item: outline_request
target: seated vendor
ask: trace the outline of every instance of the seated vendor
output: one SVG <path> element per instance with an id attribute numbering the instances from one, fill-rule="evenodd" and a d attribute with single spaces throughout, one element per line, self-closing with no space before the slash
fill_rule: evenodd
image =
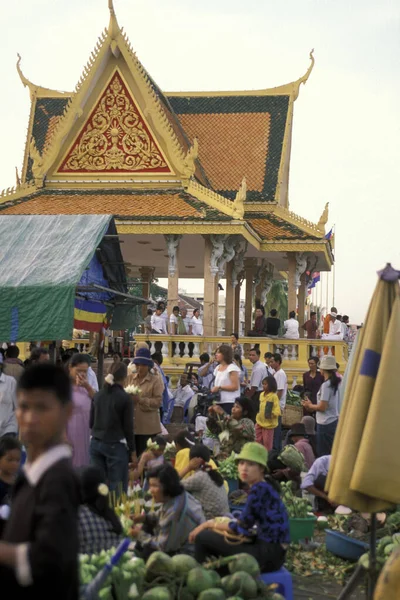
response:
<path id="1" fill-rule="evenodd" d="M 207 421 L 207 427 L 210 432 L 215 435 L 219 435 L 222 431 L 226 431 L 228 435 L 220 444 L 220 452 L 226 456 L 230 455 L 232 451 L 239 453 L 244 445 L 249 442 L 255 440 L 255 430 L 254 423 L 252 419 L 252 408 L 250 399 L 244 396 L 236 398 L 231 415 L 229 415 L 218 405 L 212 405 L 209 409 L 209 417 Z"/>
<path id="2" fill-rule="evenodd" d="M 131 471 L 130 478 L 133 482 L 145 476 L 146 472 L 164 464 L 165 460 L 163 455 L 167 442 L 163 436 L 157 435 L 152 438 L 152 447 L 141 454 L 137 468 Z"/>
<path id="3" fill-rule="evenodd" d="M 300 452 L 303 457 L 305 465 L 309 471 L 315 460 L 315 441 L 307 435 L 305 427 L 303 423 L 297 423 L 292 425 L 287 437 L 289 445 L 293 445 Z M 273 477 L 279 480 L 291 480 L 295 482 L 299 485 L 301 469 L 300 469 L 290 465 L 285 468 L 273 471 Z"/>
<path id="4" fill-rule="evenodd" d="M 217 517 L 229 514 L 228 494 L 224 486 L 224 480 L 221 474 L 216 470 L 211 467 L 210 462 L 211 455 L 209 449 L 205 446 L 201 444 L 197 444 L 190 449 L 190 461 L 187 469 L 193 473 L 193 474 L 183 480 L 183 487 L 197 499 L 200 503 L 207 519 L 211 519 Z"/>
<path id="5" fill-rule="evenodd" d="M 301 484 L 301 488 L 316 496 L 317 504 L 317 510 L 323 512 L 332 512 L 338 505 L 328 499 L 328 495 L 325 491 L 325 486 L 328 472 L 331 460 L 331 455 L 327 455 L 316 459 L 312 466 L 303 480 Z"/>
<path id="6" fill-rule="evenodd" d="M 79 544 L 79 550 L 80 554 L 97 554 L 103 550 L 107 550 L 119 544 L 122 539 L 123 532 L 121 523 L 114 511 L 109 505 L 109 491 L 107 485 L 105 485 L 101 470 L 93 466 L 91 467 L 83 468 L 80 472 L 82 503 L 79 509 L 79 520 L 78 524 Z"/>
<path id="7" fill-rule="evenodd" d="M 190 449 L 195 446 L 195 437 L 187 430 L 181 430 L 174 439 L 177 452 L 175 460 L 175 468 L 181 478 L 184 479 L 190 476 L 194 472 L 187 468 L 190 462 Z M 209 463 L 213 469 L 218 469 L 216 464 L 211 458 Z"/>
<path id="8" fill-rule="evenodd" d="M 205 520 L 201 505 L 192 495 L 185 491 L 174 468 L 170 464 L 165 464 L 148 473 L 149 489 L 154 501 L 162 505 L 160 509 L 154 513 L 134 517 L 134 522 L 144 524 L 141 528 L 136 525 L 131 531 L 131 535 L 138 540 L 135 549 L 135 553 L 146 560 L 154 551 L 159 550 L 172 555 L 179 552 L 190 553 L 191 549 L 188 540 L 190 532 Z"/>
<path id="9" fill-rule="evenodd" d="M 286 550 L 289 540 L 289 525 L 287 513 L 274 481 L 266 480 L 268 453 L 263 446 L 252 441 L 244 446 L 241 453 L 237 456 L 239 476 L 242 481 L 250 486 L 250 491 L 239 520 L 209 520 L 197 527 L 189 536 L 189 541 L 195 542 L 195 557 L 198 562 L 203 563 L 211 557 L 216 556 L 226 557 L 240 553 L 248 553 L 255 557 L 259 563 L 262 572 L 272 572 L 280 569 L 284 562 Z"/>

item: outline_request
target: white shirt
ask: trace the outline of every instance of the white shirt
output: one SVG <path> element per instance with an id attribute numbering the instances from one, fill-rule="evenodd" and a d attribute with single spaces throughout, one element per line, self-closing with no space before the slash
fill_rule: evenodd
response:
<path id="1" fill-rule="evenodd" d="M 282 368 L 275 372 L 274 376 L 277 383 L 277 391 L 283 390 L 282 395 L 280 399 L 280 404 L 281 412 L 285 407 L 286 403 L 287 387 L 287 378 L 286 374 Z"/>
<path id="2" fill-rule="evenodd" d="M 193 315 L 191 319 L 192 331 L 192 335 L 196 335 L 201 336 L 203 335 L 203 325 L 201 319 L 194 316 Z"/>
<path id="3" fill-rule="evenodd" d="M 236 399 L 240 396 L 240 369 L 236 364 L 232 363 L 224 370 L 222 371 L 219 370 L 219 366 L 215 368 L 214 375 L 215 379 L 214 382 L 214 386 L 219 387 L 223 387 L 232 385 L 232 382 L 230 378 L 230 372 L 238 372 L 238 385 L 237 390 L 231 391 L 221 391 L 220 394 L 221 399 L 220 402 L 221 404 L 228 403 L 234 403 Z"/>
<path id="4" fill-rule="evenodd" d="M 335 321 L 331 320 L 329 323 L 329 335 L 336 335 L 338 340 L 342 339 L 342 322 L 336 319 Z"/>
<path id="5" fill-rule="evenodd" d="M 329 469 L 331 461 L 331 455 L 326 455 L 319 458 L 317 458 L 304 478 L 301 484 L 301 489 L 305 489 L 309 487 L 314 485 L 315 482 L 320 475 L 325 476 L 328 474 Z"/>
<path id="6" fill-rule="evenodd" d="M 159 333 L 163 334 L 167 334 L 166 320 L 165 319 L 162 315 L 158 315 L 154 313 L 151 318 L 151 328 L 158 332 Z"/>
<path id="7" fill-rule="evenodd" d="M 2 373 L 0 376 L 0 438 L 7 433 L 17 433 L 17 423 L 15 413 L 17 403 L 16 398 L 16 390 L 17 384 L 15 378 Z"/>
<path id="8" fill-rule="evenodd" d="M 299 339 L 299 323 L 296 319 L 292 318 L 288 319 L 289 320 L 284 321 L 284 326 L 286 330 L 284 337 L 290 339 Z"/>
<path id="9" fill-rule="evenodd" d="M 173 393 L 173 396 L 175 400 L 174 405 L 176 407 L 184 407 L 187 401 L 193 397 L 194 393 L 192 389 L 188 384 L 183 387 L 179 384 L 177 388 Z"/>
<path id="10" fill-rule="evenodd" d="M 259 360 L 253 364 L 251 377 L 249 386 L 250 390 L 253 387 L 257 388 L 257 392 L 263 390 L 262 381 L 268 374 L 266 365 Z"/>
<path id="11" fill-rule="evenodd" d="M 339 416 L 338 405 L 339 407 L 339 391 L 340 383 L 336 393 L 331 386 L 329 379 L 323 383 L 320 388 L 317 394 L 317 401 L 319 402 L 324 401 L 328 403 L 328 406 L 325 412 L 317 411 L 316 418 L 317 424 L 322 425 L 326 425 L 331 423 L 337 420 Z"/>
<path id="12" fill-rule="evenodd" d="M 272 367 L 268 366 L 267 365 L 267 369 L 268 375 L 274 376 L 275 372 L 275 371 Z"/>
<path id="13" fill-rule="evenodd" d="M 173 324 L 175 324 L 175 335 L 177 332 L 178 324 L 178 320 L 177 316 L 174 315 L 174 313 L 171 313 L 169 321 L 170 323 L 170 330 L 171 334 L 173 330 L 172 325 Z"/>
<path id="14" fill-rule="evenodd" d="M 189 328 L 191 324 L 191 318 L 187 316 L 183 318 L 182 319 L 182 320 L 184 324 L 186 329 L 186 333 L 189 333 Z"/>

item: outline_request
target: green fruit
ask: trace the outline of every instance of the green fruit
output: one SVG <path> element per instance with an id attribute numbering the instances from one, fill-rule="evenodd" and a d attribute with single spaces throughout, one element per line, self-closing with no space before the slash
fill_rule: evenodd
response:
<path id="1" fill-rule="evenodd" d="M 229 596 L 231 597 L 227 598 L 227 600 L 244 600 L 239 596 Z"/>
<path id="2" fill-rule="evenodd" d="M 223 590 L 218 588 L 211 588 L 200 593 L 199 597 L 198 595 L 198 600 L 225 600 L 226 596 Z"/>
<path id="3" fill-rule="evenodd" d="M 244 553 L 239 554 L 234 556 L 232 560 L 229 564 L 229 571 L 233 574 L 238 571 L 243 571 L 247 573 L 253 577 L 257 577 L 260 575 L 260 571 L 258 561 L 252 556 L 248 554 Z"/>
<path id="4" fill-rule="evenodd" d="M 231 595 L 240 594 L 245 600 L 255 598 L 257 597 L 257 584 L 255 580 L 247 573 L 243 571 L 239 571 L 227 577 L 223 578 L 222 583 L 223 588 L 227 594 Z"/>
<path id="5" fill-rule="evenodd" d="M 212 588 L 220 588 L 221 586 L 221 578 L 219 574 L 215 571 L 213 570 L 209 570 L 211 571 L 208 571 L 210 576 L 212 577 L 213 585 L 212 583 Z"/>
<path id="6" fill-rule="evenodd" d="M 167 588 L 159 586 L 149 590 L 142 596 L 142 600 L 171 600 L 171 596 L 170 593 Z"/>
<path id="7" fill-rule="evenodd" d="M 195 567 L 197 568 L 192 569 L 188 574 L 186 583 L 188 591 L 192 594 L 197 597 L 201 592 L 209 589 L 213 587 L 213 576 L 209 573 L 212 573 L 200 567 Z"/>
<path id="8" fill-rule="evenodd" d="M 166 554 L 157 550 L 156 552 L 152 553 L 147 561 L 146 566 L 146 575 L 148 579 L 173 572 L 173 567 L 172 558 Z"/>
<path id="9" fill-rule="evenodd" d="M 199 567 L 199 565 L 196 560 L 192 557 L 188 555 L 182 554 L 177 554 L 172 557 L 173 568 L 176 575 L 179 576 L 183 576 L 187 574 L 191 570 L 194 568 Z"/>
<path id="10" fill-rule="evenodd" d="M 179 600 L 195 600 L 195 597 L 186 589 L 188 588 L 184 588 L 180 591 Z"/>

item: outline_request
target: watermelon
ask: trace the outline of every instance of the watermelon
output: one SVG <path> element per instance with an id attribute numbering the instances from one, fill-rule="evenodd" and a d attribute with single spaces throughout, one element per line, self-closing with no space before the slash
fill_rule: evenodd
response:
<path id="1" fill-rule="evenodd" d="M 213 587 L 213 580 L 214 578 L 208 570 L 198 567 L 191 570 L 188 574 L 186 583 L 188 591 L 192 594 L 197 597 L 200 593 Z"/>
<path id="2" fill-rule="evenodd" d="M 198 600 L 225 600 L 225 594 L 223 590 L 219 588 L 211 588 L 200 593 L 199 597 L 198 595 Z"/>
<path id="3" fill-rule="evenodd" d="M 258 562 L 254 557 L 248 554 L 244 553 L 239 554 L 234 556 L 233 555 L 232 560 L 229 564 L 229 570 L 232 575 L 239 570 L 247 573 L 253 577 L 258 577 L 260 574 L 260 570 Z"/>

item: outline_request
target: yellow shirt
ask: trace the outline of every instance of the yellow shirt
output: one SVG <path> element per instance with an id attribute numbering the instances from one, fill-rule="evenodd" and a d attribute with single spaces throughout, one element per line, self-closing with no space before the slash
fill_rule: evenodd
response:
<path id="1" fill-rule="evenodd" d="M 176 454 L 175 463 L 175 470 L 179 473 L 189 464 L 190 460 L 190 448 L 185 448 L 181 450 Z M 210 459 L 209 463 L 213 470 L 218 470 L 216 463 L 211 459 Z M 190 471 L 181 479 L 185 479 L 193 475 L 194 471 Z M 227 492 L 229 488 L 227 483 L 224 479 L 224 486 Z"/>
<path id="2" fill-rule="evenodd" d="M 273 429 L 277 427 L 278 423 L 278 418 L 281 414 L 279 399 L 276 393 L 268 393 L 262 392 L 259 399 L 260 405 L 259 412 L 256 417 L 256 423 L 262 427 L 268 429 Z M 273 402 L 272 415 L 270 419 L 265 418 L 265 408 L 267 402 Z"/>

